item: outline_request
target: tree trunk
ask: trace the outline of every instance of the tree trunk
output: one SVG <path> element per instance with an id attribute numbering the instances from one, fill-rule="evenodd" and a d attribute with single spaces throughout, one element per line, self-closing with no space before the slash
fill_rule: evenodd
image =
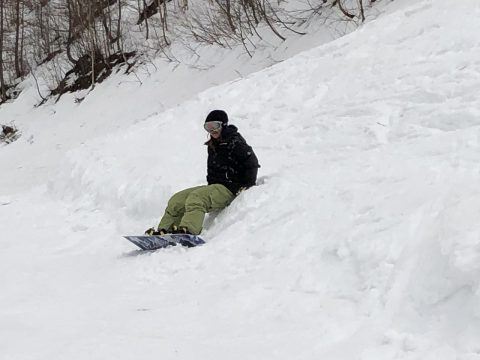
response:
<path id="1" fill-rule="evenodd" d="M 90 34 L 91 40 L 90 38 L 91 54 L 91 88 L 92 90 L 95 86 L 95 65 L 96 57 L 95 59 L 96 45 L 95 26 L 95 20 L 93 15 L 93 11 L 92 6 L 93 8 L 92 0 L 88 1 L 89 7 L 89 20 Z"/>
<path id="2" fill-rule="evenodd" d="M 123 49 L 121 47 L 120 38 L 122 33 L 121 32 L 122 11 L 122 5 L 121 0 L 118 0 L 118 16 L 117 29 L 116 40 L 118 48 L 118 52 L 119 51 L 123 52 Z"/>
<path id="3" fill-rule="evenodd" d="M 25 41 L 25 3 L 23 0 L 22 4 L 21 17 L 21 34 L 20 55 L 20 70 L 23 76 L 24 75 L 26 74 L 24 59 L 24 53 L 25 45 L 24 47 Z"/>
<path id="4" fill-rule="evenodd" d="M 73 40 L 74 22 L 74 18 L 73 20 L 74 13 L 72 10 L 72 5 L 71 0 L 67 0 L 68 22 L 68 34 L 66 48 L 67 57 L 72 64 L 76 64 L 76 60 L 73 57 L 71 51 L 71 47 Z"/>
<path id="5" fill-rule="evenodd" d="M 361 21 L 364 22 L 365 22 L 365 13 L 363 4 L 363 0 L 358 0 L 360 9 L 360 13 Z"/>
<path id="6" fill-rule="evenodd" d="M 166 0 L 161 1 L 159 0 L 155 0 L 158 1 L 158 11 L 162 28 L 162 33 L 165 44 L 169 45 L 170 43 L 166 35 L 167 27 L 167 15 Z M 162 3 L 163 5 L 163 11 L 162 8 Z"/>
<path id="7" fill-rule="evenodd" d="M 16 0 L 16 4 L 15 27 L 15 40 L 14 57 L 15 73 L 17 78 L 19 78 L 23 75 L 21 72 L 20 59 L 21 57 L 19 53 L 20 47 L 20 24 L 21 22 L 20 17 L 21 19 L 20 10 L 20 0 Z"/>
<path id="8" fill-rule="evenodd" d="M 3 60 L 3 48 L 4 26 L 4 0 L 0 0 L 0 99 L 3 103 L 6 99 L 6 89 L 4 80 L 3 65 L 4 61 Z"/>
<path id="9" fill-rule="evenodd" d="M 150 39 L 149 38 L 149 28 L 148 19 L 149 18 L 145 17 L 146 34 L 146 40 Z M 143 0 L 143 12 L 146 13 L 147 9 L 147 5 L 145 0 Z"/>

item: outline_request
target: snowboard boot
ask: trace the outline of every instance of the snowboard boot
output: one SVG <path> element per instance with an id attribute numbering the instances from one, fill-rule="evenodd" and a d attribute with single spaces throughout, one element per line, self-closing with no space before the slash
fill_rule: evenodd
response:
<path id="1" fill-rule="evenodd" d="M 146 235 L 152 236 L 156 232 L 155 227 L 154 229 L 153 227 L 148 229 L 143 233 Z"/>
<path id="2" fill-rule="evenodd" d="M 157 229 L 153 228 L 154 227 L 150 228 L 145 231 L 145 235 L 153 236 L 158 235 L 163 235 L 167 234 L 167 231 L 165 229 L 161 229 L 155 230 Z"/>
<path id="3" fill-rule="evenodd" d="M 181 227 L 177 229 L 172 233 L 175 234 L 191 234 L 189 235 L 193 234 L 185 227 Z"/>
<path id="4" fill-rule="evenodd" d="M 165 229 L 158 229 L 158 231 L 154 234 L 157 235 L 164 235 L 168 233 Z"/>

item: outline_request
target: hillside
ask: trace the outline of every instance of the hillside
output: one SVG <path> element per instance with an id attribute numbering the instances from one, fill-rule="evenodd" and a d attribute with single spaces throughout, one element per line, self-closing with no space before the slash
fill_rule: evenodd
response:
<path id="1" fill-rule="evenodd" d="M 36 101 L 25 92 L 19 105 L 2 109 L 1 116 L 21 114 L 26 131 L 17 142 L 0 148 L 0 163 L 10 171 L 0 178 L 0 285 L 0 348 L 5 359 L 318 359 L 373 359 L 480 360 L 480 245 L 479 136 L 480 42 L 478 38 L 480 5 L 476 0 L 394 1 L 380 17 L 346 36 L 301 53 L 278 64 L 237 79 L 220 72 L 202 83 L 202 72 L 161 70 L 145 85 L 119 86 L 125 77 L 111 78 L 78 106 L 66 100 L 37 110 L 30 107 Z M 222 213 L 208 218 L 203 235 L 209 243 L 196 249 L 174 248 L 140 254 L 121 235 L 140 232 L 157 222 L 169 197 L 176 190 L 204 182 L 206 153 L 203 119 L 212 108 L 224 108 L 256 152 L 261 164 L 259 185 L 242 194 Z M 165 76 L 172 76 L 178 87 L 161 88 Z M 94 126 L 89 118 L 103 118 Z M 135 98 L 135 107 L 125 99 Z"/>

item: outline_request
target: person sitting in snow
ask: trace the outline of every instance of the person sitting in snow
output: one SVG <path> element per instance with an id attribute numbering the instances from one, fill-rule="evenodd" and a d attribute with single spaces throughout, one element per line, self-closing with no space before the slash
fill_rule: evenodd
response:
<path id="1" fill-rule="evenodd" d="M 237 127 L 228 124 L 228 114 L 222 110 L 213 110 L 208 115 L 205 121 L 204 128 L 210 135 L 210 139 L 204 144 L 208 146 L 207 177 L 208 185 L 197 186 L 180 191 L 172 196 L 157 229 L 153 228 L 148 229 L 144 234 L 151 235 L 163 235 L 169 233 L 181 233 L 198 235 L 201 231 L 206 213 L 220 210 L 228 206 L 240 192 L 256 184 L 257 173 L 260 166 L 255 153 L 238 131 Z"/>

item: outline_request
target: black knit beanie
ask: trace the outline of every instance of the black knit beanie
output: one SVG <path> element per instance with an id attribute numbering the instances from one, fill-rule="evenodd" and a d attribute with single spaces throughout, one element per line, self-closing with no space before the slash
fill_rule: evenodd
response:
<path id="1" fill-rule="evenodd" d="M 217 121 L 221 122 L 223 126 L 226 126 L 228 123 L 228 116 L 226 112 L 222 110 L 214 110 L 210 112 L 206 118 L 205 122 Z"/>

